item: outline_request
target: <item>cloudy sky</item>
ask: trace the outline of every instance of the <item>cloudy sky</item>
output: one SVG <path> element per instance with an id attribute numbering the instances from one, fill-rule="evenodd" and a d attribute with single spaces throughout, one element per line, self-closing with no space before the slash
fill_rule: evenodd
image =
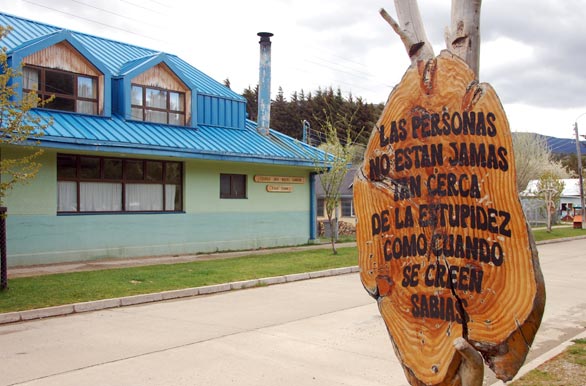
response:
<path id="1" fill-rule="evenodd" d="M 378 10 L 382 7 L 395 16 L 394 2 L 390 0 L 216 0 L 209 1 L 176 0 L 0 0 L 0 11 L 70 29 L 176 54 L 219 81 L 229 78 L 233 90 L 241 93 L 244 88 L 256 85 L 258 78 L 258 31 L 272 32 L 272 86 L 273 96 L 281 86 L 286 97 L 302 88 L 306 92 L 331 86 L 374 103 L 384 102 L 410 64 L 399 38 L 379 15 Z M 586 0 L 484 0 L 482 7 L 480 80 L 492 84 L 501 98 L 513 131 L 530 131 L 563 138 L 574 138 L 573 124 L 577 120 L 581 134 L 586 134 Z M 429 37 L 437 54 L 444 47 L 443 32 L 450 20 L 450 0 L 419 0 L 419 5 Z"/>

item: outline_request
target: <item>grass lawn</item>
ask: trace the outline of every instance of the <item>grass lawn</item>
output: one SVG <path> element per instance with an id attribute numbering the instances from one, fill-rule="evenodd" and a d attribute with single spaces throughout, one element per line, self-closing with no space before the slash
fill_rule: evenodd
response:
<path id="1" fill-rule="evenodd" d="M 245 280 L 322 270 L 326 269 L 353 266 L 357 264 L 357 255 L 356 248 L 338 248 L 338 255 L 333 255 L 330 249 L 293 252 L 215 260 L 165 265 L 160 265 L 93 271 L 9 279 L 9 290 L 0 291 L 0 313 L 46 307 L 95 300 L 158 292 Z"/>
<path id="2" fill-rule="evenodd" d="M 235 258 L 184 263 L 70 273 L 9 279 L 9 290 L 0 291 L 0 313 L 76 303 L 80 302 L 194 287 L 297 273 L 316 271 L 326 269 L 353 266 L 357 264 L 357 248 L 338 248 L 338 255 L 333 255 L 329 249 L 279 253 Z M 550 234 L 543 230 L 533 230 L 536 241 L 575 236 L 586 235 L 586 230 L 568 228 L 554 228 Z"/>
<path id="3" fill-rule="evenodd" d="M 552 232 L 548 233 L 545 229 L 532 230 L 536 241 L 549 240 L 559 238 L 571 237 L 580 236 L 586 236 L 586 229 L 574 229 L 571 227 L 563 227 L 559 228 L 553 228 Z"/>
<path id="4" fill-rule="evenodd" d="M 518 380 L 509 384 L 512 386 L 583 386 L 586 381 L 586 339 L 577 339 L 572 346 L 568 347 L 563 353 L 548 361 L 525 375 Z"/>

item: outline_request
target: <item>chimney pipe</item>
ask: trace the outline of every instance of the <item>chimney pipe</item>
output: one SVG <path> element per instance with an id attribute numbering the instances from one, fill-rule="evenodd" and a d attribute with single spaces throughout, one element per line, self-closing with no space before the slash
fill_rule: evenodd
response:
<path id="1" fill-rule="evenodd" d="M 271 70 L 271 42 L 270 38 L 274 34 L 267 32 L 260 32 L 256 35 L 260 36 L 260 53 L 259 76 L 258 107 L 257 130 L 260 134 L 268 136 L 270 125 L 270 110 L 271 96 L 270 92 Z"/>

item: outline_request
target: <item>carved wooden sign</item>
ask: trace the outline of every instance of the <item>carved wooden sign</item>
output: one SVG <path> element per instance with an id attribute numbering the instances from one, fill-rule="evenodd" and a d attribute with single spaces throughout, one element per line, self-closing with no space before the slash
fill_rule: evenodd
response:
<path id="1" fill-rule="evenodd" d="M 289 193 L 293 192 L 293 187 L 289 185 L 268 185 L 266 186 L 266 190 L 267 192 L 276 193 Z"/>
<path id="2" fill-rule="evenodd" d="M 259 183 L 278 183 L 299 184 L 305 184 L 305 177 L 289 176 L 273 176 L 255 175 L 253 178 L 254 182 Z"/>
<path id="3" fill-rule="evenodd" d="M 396 351 L 411 385 L 444 385 L 461 384 L 457 374 L 462 359 L 452 342 L 461 336 L 474 346 L 500 379 L 510 380 L 522 365 L 540 323 L 545 302 L 545 291 L 535 246 L 518 198 L 511 136 L 507 118 L 497 95 L 490 85 L 477 83 L 473 72 L 463 60 L 444 50 L 439 56 L 428 61 L 418 61 L 408 69 L 399 85 L 392 92 L 367 146 L 364 162 L 354 181 L 354 202 L 357 218 L 357 239 L 362 284 L 376 300 Z"/>

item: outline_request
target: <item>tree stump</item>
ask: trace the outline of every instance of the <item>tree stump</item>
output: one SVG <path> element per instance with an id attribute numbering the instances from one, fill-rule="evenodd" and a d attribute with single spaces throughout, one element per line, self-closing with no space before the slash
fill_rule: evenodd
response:
<path id="1" fill-rule="evenodd" d="M 522 365 L 541 321 L 545 302 L 545 290 L 535 245 L 525 219 L 516 189 L 516 173 L 509 124 L 499 99 L 490 85 L 477 83 L 474 73 L 463 60 L 448 51 L 443 52 L 429 61 L 420 60 L 413 63 L 392 93 L 370 138 L 362 167 L 357 172 L 354 183 L 354 202 L 357 219 L 357 239 L 361 280 L 368 293 L 376 299 L 396 352 L 411 385 L 458 385 L 462 383 L 458 371 L 463 359 L 452 343 L 461 336 L 481 353 L 486 362 L 501 380 L 511 380 Z"/>

